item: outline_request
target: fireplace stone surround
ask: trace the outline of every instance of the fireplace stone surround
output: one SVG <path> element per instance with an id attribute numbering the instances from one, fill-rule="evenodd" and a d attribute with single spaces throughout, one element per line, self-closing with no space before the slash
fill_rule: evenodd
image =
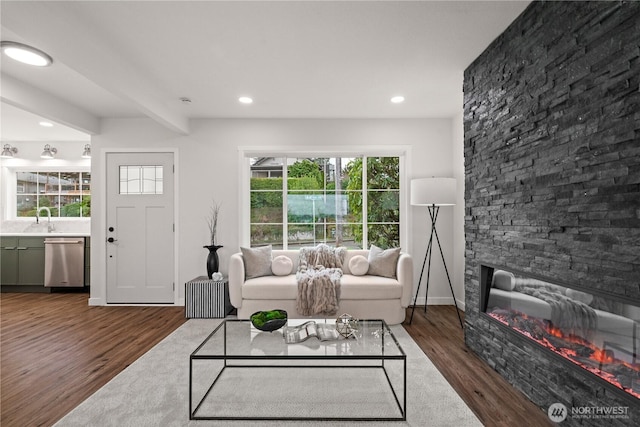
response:
<path id="1" fill-rule="evenodd" d="M 581 369 L 570 369 L 538 344 L 528 342 L 484 313 L 481 284 L 481 265 L 500 266 L 550 282 L 571 286 L 586 292 L 640 305 L 640 44 L 640 2 L 533 2 L 464 72 L 465 234 L 465 344 L 545 412 L 558 403 L 568 408 L 630 408 L 626 418 L 607 419 L 606 425 L 621 426 L 640 423 L 639 399 L 620 393 Z M 604 425 L 600 417 L 568 417 L 561 425 Z"/>

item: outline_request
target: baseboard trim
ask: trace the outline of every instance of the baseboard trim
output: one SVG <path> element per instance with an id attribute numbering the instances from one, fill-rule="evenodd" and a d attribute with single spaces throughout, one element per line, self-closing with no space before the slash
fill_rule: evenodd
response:
<path id="1" fill-rule="evenodd" d="M 427 305 L 454 305 L 454 300 L 450 297 L 429 297 L 427 300 Z M 460 310 L 465 311 L 466 306 L 464 302 L 456 299 L 457 305 Z M 417 299 L 416 305 L 425 305 L 425 299 L 426 298 L 422 297 Z"/>

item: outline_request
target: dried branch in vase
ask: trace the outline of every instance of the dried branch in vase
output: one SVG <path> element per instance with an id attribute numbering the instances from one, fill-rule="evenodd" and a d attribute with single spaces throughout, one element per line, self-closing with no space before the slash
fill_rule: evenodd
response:
<path id="1" fill-rule="evenodd" d="M 216 244 L 216 239 L 218 219 L 219 214 L 221 205 L 213 200 L 210 208 L 209 215 L 207 218 L 207 222 L 209 231 L 210 243 L 212 246 Z"/>

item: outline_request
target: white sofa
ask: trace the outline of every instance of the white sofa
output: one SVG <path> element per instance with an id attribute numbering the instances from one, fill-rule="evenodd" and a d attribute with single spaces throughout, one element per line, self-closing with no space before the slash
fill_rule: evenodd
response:
<path id="1" fill-rule="evenodd" d="M 348 250 L 343 265 L 343 274 L 340 284 L 340 292 L 339 311 L 336 316 L 346 313 L 360 319 L 383 319 L 390 325 L 403 323 L 406 310 L 410 303 L 413 286 L 413 267 L 411 255 L 402 252 L 398 259 L 395 278 L 367 275 L 357 276 L 350 273 L 349 266 L 350 259 L 358 254 L 368 258 L 369 250 Z M 286 310 L 290 318 L 307 318 L 296 311 L 297 285 L 295 274 L 298 264 L 299 250 L 273 250 L 272 258 L 283 255 L 291 259 L 293 263 L 292 274 L 281 276 L 270 275 L 245 280 L 245 267 L 242 253 L 237 253 L 231 256 L 229 266 L 229 294 L 231 303 L 237 310 L 238 319 L 247 319 L 254 313 L 262 310 L 281 309 Z"/>

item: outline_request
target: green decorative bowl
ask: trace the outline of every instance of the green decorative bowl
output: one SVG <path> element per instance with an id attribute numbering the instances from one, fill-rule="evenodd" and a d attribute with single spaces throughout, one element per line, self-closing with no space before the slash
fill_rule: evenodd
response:
<path id="1" fill-rule="evenodd" d="M 272 332 L 284 326 L 287 322 L 287 312 L 279 309 L 267 311 L 259 311 L 251 315 L 250 318 L 253 326 L 261 331 Z"/>

